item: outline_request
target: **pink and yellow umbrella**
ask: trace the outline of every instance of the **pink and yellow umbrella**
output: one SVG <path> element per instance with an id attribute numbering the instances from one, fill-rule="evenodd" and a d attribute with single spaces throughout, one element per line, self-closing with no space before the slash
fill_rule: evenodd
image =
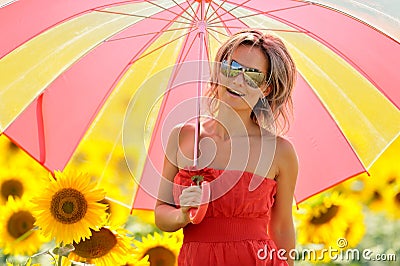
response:
<path id="1" fill-rule="evenodd" d="M 153 209 L 158 187 L 163 158 L 162 137 L 173 125 L 165 122 L 185 100 L 198 97 L 202 94 L 203 83 L 181 84 L 180 89 L 171 89 L 180 77 L 205 80 L 209 72 L 209 66 L 219 46 L 230 34 L 247 27 L 259 29 L 282 38 L 295 59 L 298 69 L 298 79 L 294 94 L 294 121 L 287 136 L 296 145 L 300 167 L 297 187 L 295 192 L 297 203 L 348 178 L 368 170 L 384 150 L 400 135 L 400 91 L 396 88 L 400 81 L 396 68 L 400 59 L 398 4 L 371 1 L 363 4 L 353 1 L 317 1 L 263 0 L 231 1 L 143 0 L 117 1 L 107 0 L 87 1 L 22 0 L 0 2 L 0 31 L 3 37 L 0 46 L 0 131 L 50 171 L 61 170 L 83 159 L 79 156 L 87 149 L 103 149 L 105 153 L 97 158 L 103 165 L 98 174 L 100 184 L 113 177 L 124 184 L 119 200 L 136 208 Z M 197 116 L 198 108 L 189 102 L 194 112 L 175 117 L 174 122 Z M 106 171 L 114 158 L 119 159 L 119 171 Z M 85 168 L 91 164 L 91 160 L 83 160 Z M 124 154 L 128 162 L 130 172 L 124 161 Z M 133 180 L 140 184 L 139 189 Z"/>

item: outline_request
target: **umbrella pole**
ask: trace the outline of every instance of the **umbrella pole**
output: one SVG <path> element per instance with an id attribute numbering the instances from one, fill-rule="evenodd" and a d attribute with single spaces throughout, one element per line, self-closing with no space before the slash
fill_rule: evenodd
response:
<path id="1" fill-rule="evenodd" d="M 199 69 L 197 87 L 196 111 L 195 126 L 194 152 L 193 168 L 197 168 L 198 164 L 199 150 L 199 146 L 200 124 L 200 116 L 201 96 L 203 95 L 202 86 L 203 67 L 204 53 L 205 37 L 206 25 L 204 13 L 204 0 L 200 2 L 201 19 L 198 23 L 198 33 L 200 45 L 199 56 Z"/>

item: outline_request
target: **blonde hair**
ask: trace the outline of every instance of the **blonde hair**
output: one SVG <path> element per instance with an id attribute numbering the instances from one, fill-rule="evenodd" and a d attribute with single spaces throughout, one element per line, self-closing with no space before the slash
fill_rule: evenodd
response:
<path id="1" fill-rule="evenodd" d="M 271 87 L 271 92 L 262 100 L 260 98 L 253 108 L 250 118 L 261 127 L 271 128 L 271 123 L 275 122 L 277 126 L 277 132 L 281 134 L 286 132 L 289 128 L 289 117 L 292 115 L 293 105 L 291 97 L 296 78 L 296 68 L 292 58 L 283 42 L 278 38 L 271 35 L 265 34 L 257 30 L 247 29 L 239 32 L 231 36 L 219 49 L 216 55 L 215 60 L 216 64 L 214 64 L 211 76 L 210 85 L 207 95 L 210 99 L 209 106 L 211 113 L 217 112 L 217 107 L 216 100 L 218 96 L 217 93 L 219 70 L 220 62 L 230 58 L 237 47 L 241 45 L 248 45 L 258 47 L 263 51 L 268 62 L 269 68 L 267 72 L 267 77 L 268 87 Z M 266 107 L 262 102 L 267 102 L 272 112 L 272 118 Z M 260 118 L 264 121 L 259 122 Z"/>

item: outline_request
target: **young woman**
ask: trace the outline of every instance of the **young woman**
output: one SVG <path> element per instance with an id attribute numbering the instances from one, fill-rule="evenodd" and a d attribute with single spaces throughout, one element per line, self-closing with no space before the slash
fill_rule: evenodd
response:
<path id="1" fill-rule="evenodd" d="M 179 265 L 293 265 L 288 252 L 295 247 L 295 237 L 292 216 L 292 203 L 298 168 L 295 150 L 290 142 L 276 133 L 275 128 L 281 132 L 288 124 L 288 112 L 291 106 L 291 93 L 294 86 L 296 71 L 294 63 L 285 46 L 280 39 L 255 30 L 246 30 L 233 35 L 220 48 L 216 56 L 208 94 L 211 117 L 201 122 L 200 133 L 200 145 L 197 169 L 191 169 L 187 167 L 193 164 L 195 126 L 189 124 L 177 127 L 172 131 L 167 145 L 163 173 L 166 182 L 161 185 L 155 211 L 156 226 L 165 231 L 175 231 L 183 227 L 184 239 L 178 260 Z M 199 224 L 190 223 L 189 210 L 198 207 L 201 203 L 202 189 L 193 182 L 192 177 L 198 175 L 210 183 L 211 191 L 211 200 L 204 218 Z"/>

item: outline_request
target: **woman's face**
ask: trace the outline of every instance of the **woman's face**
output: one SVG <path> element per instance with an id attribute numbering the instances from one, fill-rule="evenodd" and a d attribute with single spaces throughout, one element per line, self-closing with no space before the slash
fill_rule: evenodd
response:
<path id="1" fill-rule="evenodd" d="M 222 73 L 220 68 L 219 78 L 218 95 L 218 99 L 231 106 L 234 110 L 241 111 L 247 110 L 250 112 L 260 98 L 267 94 L 265 80 L 261 86 L 250 86 L 245 79 L 244 72 L 232 77 L 228 77 Z M 266 76 L 269 67 L 267 59 L 261 48 L 248 45 L 240 45 L 233 53 L 231 58 L 227 61 L 235 61 L 239 64 L 233 63 L 237 66 L 240 65 L 247 68 L 257 69 Z M 246 79 L 250 78 L 248 75 Z"/>

